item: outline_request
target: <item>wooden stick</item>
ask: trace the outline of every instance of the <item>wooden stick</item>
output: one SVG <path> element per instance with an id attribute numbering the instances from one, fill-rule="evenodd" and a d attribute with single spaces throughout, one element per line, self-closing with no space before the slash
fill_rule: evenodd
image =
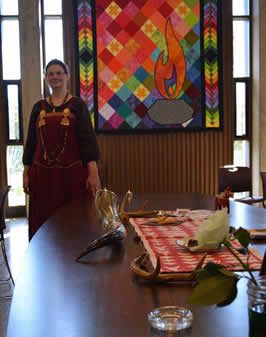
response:
<path id="1" fill-rule="evenodd" d="M 148 255 L 149 254 L 145 253 L 133 260 L 130 265 L 131 270 L 138 276 L 143 279 L 145 280 L 152 281 L 167 282 L 176 281 L 195 281 L 195 274 L 193 270 L 193 272 L 175 273 L 160 273 L 160 260 L 159 256 L 156 256 L 156 264 L 155 269 L 151 272 L 146 271 L 142 266 L 144 258 L 145 259 Z M 202 257 L 197 265 L 195 270 L 200 269 L 202 266 L 207 255 L 207 253 L 202 256 Z"/>

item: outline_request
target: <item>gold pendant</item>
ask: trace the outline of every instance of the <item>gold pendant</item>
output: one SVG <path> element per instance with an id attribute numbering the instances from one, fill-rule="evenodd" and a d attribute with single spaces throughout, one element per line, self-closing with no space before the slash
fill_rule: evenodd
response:
<path id="1" fill-rule="evenodd" d="M 46 115 L 46 111 L 45 110 L 41 110 L 39 115 L 42 120 Z"/>
<path id="2" fill-rule="evenodd" d="M 68 126 L 70 125 L 69 118 L 68 118 L 70 115 L 70 110 L 69 108 L 65 108 L 63 111 L 63 117 L 60 123 L 60 124 L 64 126 Z"/>
<path id="3" fill-rule="evenodd" d="M 67 117 L 63 117 L 60 123 L 60 125 L 67 126 L 71 125 L 70 124 L 69 119 Z"/>
<path id="4" fill-rule="evenodd" d="M 44 118 L 41 118 L 39 121 L 38 126 L 39 128 L 45 125 L 46 123 Z"/>
<path id="5" fill-rule="evenodd" d="M 64 117 L 68 117 L 70 114 L 70 109 L 69 108 L 65 108 L 63 111 L 63 113 Z"/>
<path id="6" fill-rule="evenodd" d="M 46 124 L 45 119 L 44 119 L 46 115 L 46 111 L 45 110 L 41 110 L 39 114 L 39 121 L 38 126 L 39 128 Z"/>
<path id="7" fill-rule="evenodd" d="M 45 150 L 43 157 L 46 162 L 47 159 L 47 152 Z"/>

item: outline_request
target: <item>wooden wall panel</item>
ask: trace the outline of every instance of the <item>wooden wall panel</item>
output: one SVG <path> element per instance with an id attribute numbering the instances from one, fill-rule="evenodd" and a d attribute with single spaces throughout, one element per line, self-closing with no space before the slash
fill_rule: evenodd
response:
<path id="1" fill-rule="evenodd" d="M 181 133 L 138 135 L 99 135 L 98 139 L 100 146 L 102 155 L 103 175 L 103 185 L 117 192 L 123 192 L 129 189 L 135 192 L 156 192 L 197 191 L 212 194 L 216 191 L 218 166 L 231 162 L 232 154 L 230 150 L 231 146 L 228 142 L 226 138 L 230 139 L 230 135 L 223 132 L 205 132 Z"/>
<path id="2" fill-rule="evenodd" d="M 232 109 L 232 45 L 231 6 L 224 6 L 223 11 L 223 71 L 224 109 L 224 126 L 222 131 L 203 131 L 179 132 L 133 135 L 113 135 L 101 134 L 97 135 L 102 155 L 102 164 L 103 186 L 118 192 L 124 192 L 129 189 L 136 193 L 145 192 L 163 192 L 194 191 L 212 194 L 217 192 L 218 166 L 232 163 L 233 153 L 233 141 L 232 132 L 233 128 Z"/>

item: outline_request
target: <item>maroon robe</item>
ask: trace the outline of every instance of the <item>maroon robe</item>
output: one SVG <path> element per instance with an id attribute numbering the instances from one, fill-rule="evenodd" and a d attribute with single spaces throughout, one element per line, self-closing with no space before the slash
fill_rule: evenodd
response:
<path id="1" fill-rule="evenodd" d="M 78 141 L 76 134 L 76 117 L 72 113 L 69 118 L 69 126 L 59 125 L 64 115 L 61 113 L 47 113 L 45 119 L 45 125 L 40 128 L 39 125 L 40 116 L 36 122 L 36 149 L 30 171 L 30 198 L 29 221 L 29 234 L 30 240 L 38 229 L 49 217 L 55 213 L 55 210 L 62 206 L 71 200 L 83 197 L 87 193 L 86 188 L 86 180 L 88 173 L 87 167 L 84 167 L 80 158 L 80 151 Z M 45 159 L 44 145 L 47 153 L 49 160 Z M 44 147 L 41 139 L 41 132 L 43 138 Z M 64 137 L 66 137 L 66 142 L 64 148 Z"/>

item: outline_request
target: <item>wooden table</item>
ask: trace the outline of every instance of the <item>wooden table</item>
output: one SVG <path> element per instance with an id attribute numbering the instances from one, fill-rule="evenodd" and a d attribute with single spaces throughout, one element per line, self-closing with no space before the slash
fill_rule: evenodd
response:
<path id="1" fill-rule="evenodd" d="M 186 301 L 191 291 L 191 285 L 163 285 L 146 283 L 136 278 L 129 269 L 129 265 L 133 258 L 142 253 L 142 244 L 134 242 L 132 230 L 128 230 L 129 233 L 123 245 L 116 247 L 105 247 L 88 255 L 82 264 L 75 262 L 75 258 L 88 243 L 99 236 L 101 231 L 96 219 L 94 208 L 85 201 L 75 201 L 59 211 L 43 225 L 31 242 L 23 263 L 22 271 L 17 280 L 12 302 L 9 320 L 7 337 L 147 337 L 156 335 L 150 330 L 147 320 L 147 313 L 155 307 L 166 305 L 180 305 L 192 308 L 194 315 L 193 327 L 188 336 L 197 337 L 248 337 L 248 324 L 245 282 L 239 281 L 239 295 L 232 305 L 223 308 L 187 306 Z M 214 199 L 195 194 L 184 194 L 180 195 L 154 195 L 137 198 L 136 208 L 146 199 L 150 200 L 148 207 L 171 209 L 187 207 L 196 209 L 205 208 L 213 208 Z M 231 206 L 231 224 L 238 226 L 261 227 L 266 224 L 266 210 L 232 201 Z M 261 253 L 265 252 L 265 241 L 257 245 Z"/>

